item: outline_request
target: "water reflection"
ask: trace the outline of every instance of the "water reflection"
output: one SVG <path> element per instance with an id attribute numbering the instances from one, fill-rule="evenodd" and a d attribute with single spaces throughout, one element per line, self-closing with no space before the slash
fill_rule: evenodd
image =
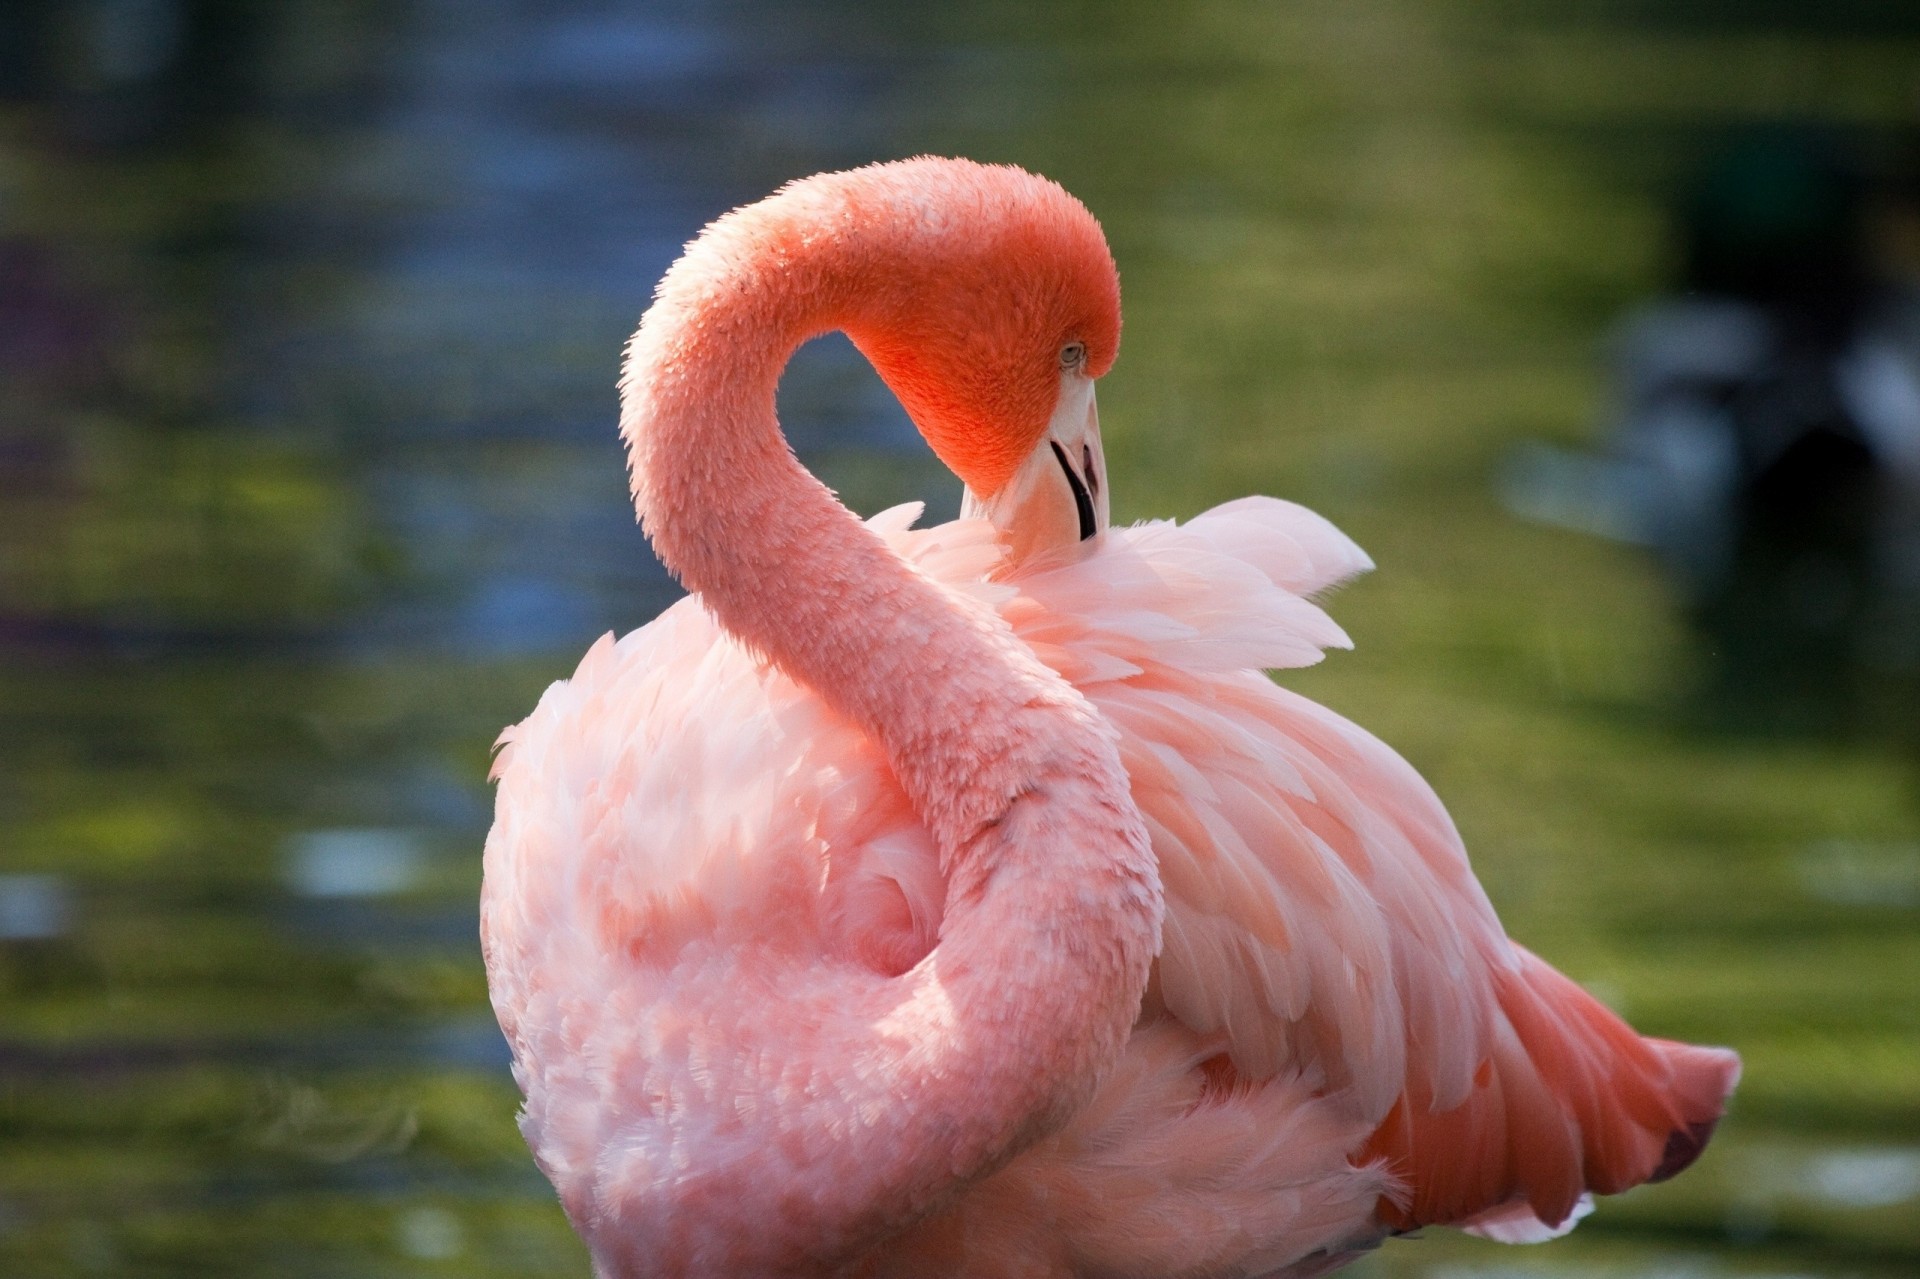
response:
<path id="1" fill-rule="evenodd" d="M 1825 1153 L 1813 1159 L 1808 1171 L 1808 1187 L 1819 1197 L 1839 1206 L 1854 1208 L 1874 1208 L 1900 1204 L 1920 1197 L 1920 1150 L 1867 1149 Z"/>
<path id="2" fill-rule="evenodd" d="M 69 885 L 63 877 L 49 874 L 0 875 L 0 942 L 45 941 L 66 935 L 72 910 Z"/>
<path id="3" fill-rule="evenodd" d="M 1850 841 L 1826 841 L 1807 851 L 1798 861 L 1801 878 L 1809 893 L 1826 901 L 1870 909 L 1905 911 L 1920 905 L 1920 843 L 1873 844 Z"/>
<path id="4" fill-rule="evenodd" d="M 0 7 L 0 1147 L 0 1274 L 585 1274 L 586 1264 L 514 1130 L 505 1049 L 485 1003 L 473 917 L 488 745 L 601 630 L 639 625 L 673 593 L 634 530 L 612 426 L 614 358 L 659 273 L 701 221 L 794 175 L 924 148 L 1019 160 L 1062 177 L 1106 217 L 1129 287 L 1129 348 L 1104 399 L 1122 518 L 1187 510 L 1255 488 L 1308 499 L 1353 527 L 1384 569 L 1338 605 L 1362 652 L 1315 675 L 1317 692 L 1405 748 L 1452 802 L 1513 928 L 1663 1033 L 1736 1042 L 1752 1070 L 1718 1155 L 1658 1194 L 1610 1205 L 1552 1251 L 1512 1255 L 1441 1237 L 1380 1255 L 1372 1274 L 1908 1273 L 1920 1248 L 1900 1186 L 1920 1123 L 1912 1075 L 1915 822 L 1875 757 L 1687 745 L 1584 713 L 1580 698 L 1638 706 L 1661 631 L 1628 560 L 1569 560 L 1483 508 L 1480 459 L 1547 412 L 1581 425 L 1591 340 L 1637 284 L 1591 136 L 1719 110 L 1699 78 L 1723 61 L 1746 83 L 1796 82 L 1793 57 L 1710 13 L 1683 47 L 1633 6 L 1587 6 L 1576 24 L 1503 3 L 1095 6 L 1040 24 L 1025 10 L 762 3 L 253 5 L 226 0 L 19 0 Z M 949 515 L 957 494 L 848 345 L 811 345 L 780 391 L 801 454 L 863 510 L 921 496 Z M 1870 31 L 1832 52 L 1861 111 L 1896 46 Z M 1783 1178 L 1751 1212 L 1742 1193 L 1771 1167 Z"/>
<path id="5" fill-rule="evenodd" d="M 373 829 L 306 831 L 291 841 L 285 874 L 292 891 L 311 898 L 346 898 L 388 896 L 418 887 L 424 875 L 424 854 L 413 832 Z"/>

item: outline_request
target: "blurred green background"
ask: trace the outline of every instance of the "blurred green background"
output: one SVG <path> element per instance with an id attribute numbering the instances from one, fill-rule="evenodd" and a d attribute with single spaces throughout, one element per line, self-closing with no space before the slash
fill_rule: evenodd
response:
<path id="1" fill-rule="evenodd" d="M 1859 0 L 1426 0 L 956 5 L 309 0 L 13 0 L 0 10 L 0 1275 L 586 1275 L 587 1262 L 521 1143 L 474 932 L 489 745 L 602 630 L 638 627 L 673 596 L 632 522 L 613 426 L 616 356 L 660 272 L 705 219 L 803 173 L 928 150 L 1024 164 L 1064 182 L 1103 218 L 1125 279 L 1126 344 L 1100 398 L 1119 519 L 1186 515 L 1248 491 L 1306 501 L 1353 533 L 1381 567 L 1334 602 L 1358 649 L 1288 679 L 1401 748 L 1447 799 L 1508 929 L 1655 1034 L 1737 1046 L 1747 1078 L 1715 1146 L 1684 1178 L 1611 1201 L 1564 1242 L 1514 1250 L 1437 1231 L 1362 1262 L 1356 1276 L 1892 1276 L 1920 1274 L 1920 719 L 1908 669 L 1862 673 L 1836 711 L 1774 714 L 1767 690 L 1717 676 L 1716 649 L 1642 550 L 1516 519 L 1497 499 L 1502 467 L 1523 441 L 1597 447 L 1610 412 L 1603 346 L 1623 316 L 1674 278 L 1676 193 L 1730 135 L 1780 121 L 1824 127 L 1870 163 L 1897 164 L 1920 118 L 1920 6 Z M 958 493 L 848 346 L 810 346 L 781 390 L 801 454 L 862 511 L 920 495 L 950 514 Z M 1913 224 L 1888 215 L 1873 241 L 1890 271 L 1920 267 Z"/>

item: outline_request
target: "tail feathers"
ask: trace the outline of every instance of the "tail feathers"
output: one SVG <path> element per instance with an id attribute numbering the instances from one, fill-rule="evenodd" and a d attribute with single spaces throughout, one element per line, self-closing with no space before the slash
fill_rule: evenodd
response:
<path id="1" fill-rule="evenodd" d="M 1480 1214 L 1458 1225 L 1466 1232 L 1492 1241 L 1511 1245 L 1540 1243 L 1563 1237 L 1592 1212 L 1594 1204 L 1591 1194 L 1582 1194 L 1573 1211 L 1562 1221 L 1551 1225 L 1540 1220 L 1527 1200 L 1521 1199 Z"/>
<path id="2" fill-rule="evenodd" d="M 1587 993 L 1533 955 L 1521 950 L 1519 966 L 1494 973 L 1500 1016 L 1493 1019 L 1494 1042 L 1465 1103 L 1437 1114 L 1423 1085 L 1411 1086 L 1372 1137 L 1364 1153 L 1383 1157 L 1412 1190 L 1406 1207 L 1382 1203 L 1381 1218 L 1398 1230 L 1433 1224 L 1460 1225 L 1499 1240 L 1518 1242 L 1547 1238 L 1570 1227 L 1585 1196 L 1613 1193 L 1676 1174 L 1698 1158 L 1739 1076 L 1739 1059 L 1729 1051 L 1643 1038 Z"/>

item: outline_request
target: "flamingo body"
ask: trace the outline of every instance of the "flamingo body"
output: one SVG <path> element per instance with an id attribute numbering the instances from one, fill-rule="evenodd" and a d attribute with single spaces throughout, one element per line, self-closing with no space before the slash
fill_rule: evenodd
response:
<path id="1" fill-rule="evenodd" d="M 775 549 L 815 560 L 792 588 L 769 575 L 745 593 L 713 547 L 668 550 L 720 584 L 619 640 L 605 636 L 503 741 L 482 906 L 489 983 L 527 1101 L 523 1130 L 603 1274 L 1304 1275 L 1331 1269 L 1400 1229 L 1455 1223 L 1510 1242 L 1551 1236 L 1577 1221 L 1589 1197 L 1676 1172 L 1699 1152 L 1738 1074 L 1733 1054 L 1645 1039 L 1504 935 L 1438 799 L 1411 768 L 1375 738 L 1260 673 L 1311 664 L 1348 640 L 1314 597 L 1371 565 L 1331 524 L 1295 505 L 1254 497 L 1177 524 L 1155 523 L 1034 550 L 985 517 L 913 531 L 913 508 L 792 528 Z M 1054 213 L 1055 187 L 956 162 L 914 161 L 912 209 L 939 208 L 943 182 L 1005 184 Z M 849 584 L 797 645 L 786 629 L 812 578 L 839 573 Z M 661 510 L 663 480 L 637 440 L 635 485 L 643 512 Z M 983 454 L 998 483 L 1016 487 L 1028 442 Z M 724 411 L 731 424 L 772 410 L 745 398 Z M 699 382 L 667 360 L 656 383 Z"/>

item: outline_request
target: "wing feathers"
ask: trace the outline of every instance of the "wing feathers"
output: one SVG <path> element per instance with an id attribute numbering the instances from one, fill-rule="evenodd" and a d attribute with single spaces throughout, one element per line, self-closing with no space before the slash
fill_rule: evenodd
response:
<path id="1" fill-rule="evenodd" d="M 1413 1088 L 1365 1147 L 1405 1178 L 1414 1193 L 1396 1225 L 1466 1222 L 1499 1239 L 1503 1233 L 1528 1235 L 1521 1209 L 1542 1228 L 1556 1228 L 1568 1221 L 1587 1192 L 1612 1194 L 1653 1178 L 1673 1159 L 1697 1154 L 1738 1078 L 1738 1062 L 1731 1053 L 1641 1038 L 1597 1001 L 1544 963 L 1516 946 L 1521 964 L 1494 972 L 1499 1011 L 1485 1070 L 1467 1102 L 1444 1112 L 1423 1108 L 1421 1090 Z M 1490 1145 L 1485 1138 L 1496 1132 L 1504 1140 Z M 1473 1160 L 1458 1157 L 1463 1149 L 1476 1151 Z"/>
<path id="2" fill-rule="evenodd" d="M 1096 552 L 1013 580 L 1021 595 L 1003 613 L 1023 637 L 1042 638 L 1121 735 L 1123 756 L 1161 861 L 1169 908 L 1156 986 L 1160 1005 L 1197 1033 L 1221 1035 L 1235 1076 L 1256 1080 L 1287 1074 L 1336 1093 L 1375 1130 L 1361 1154 L 1379 1159 L 1409 1186 L 1407 1203 L 1380 1208 L 1389 1224 L 1467 1223 L 1495 1238 L 1545 1237 L 1570 1225 L 1589 1192 L 1612 1193 L 1689 1160 L 1703 1142 L 1737 1070 L 1729 1054 L 1643 1040 L 1575 985 L 1508 941 L 1473 874 L 1450 818 L 1424 781 L 1393 751 L 1341 717 L 1248 671 L 1309 664 L 1348 638 L 1309 597 L 1371 566 L 1365 555 L 1327 522 L 1297 506 L 1256 498 L 1227 504 L 1180 526 L 1159 523 L 1111 532 Z"/>

